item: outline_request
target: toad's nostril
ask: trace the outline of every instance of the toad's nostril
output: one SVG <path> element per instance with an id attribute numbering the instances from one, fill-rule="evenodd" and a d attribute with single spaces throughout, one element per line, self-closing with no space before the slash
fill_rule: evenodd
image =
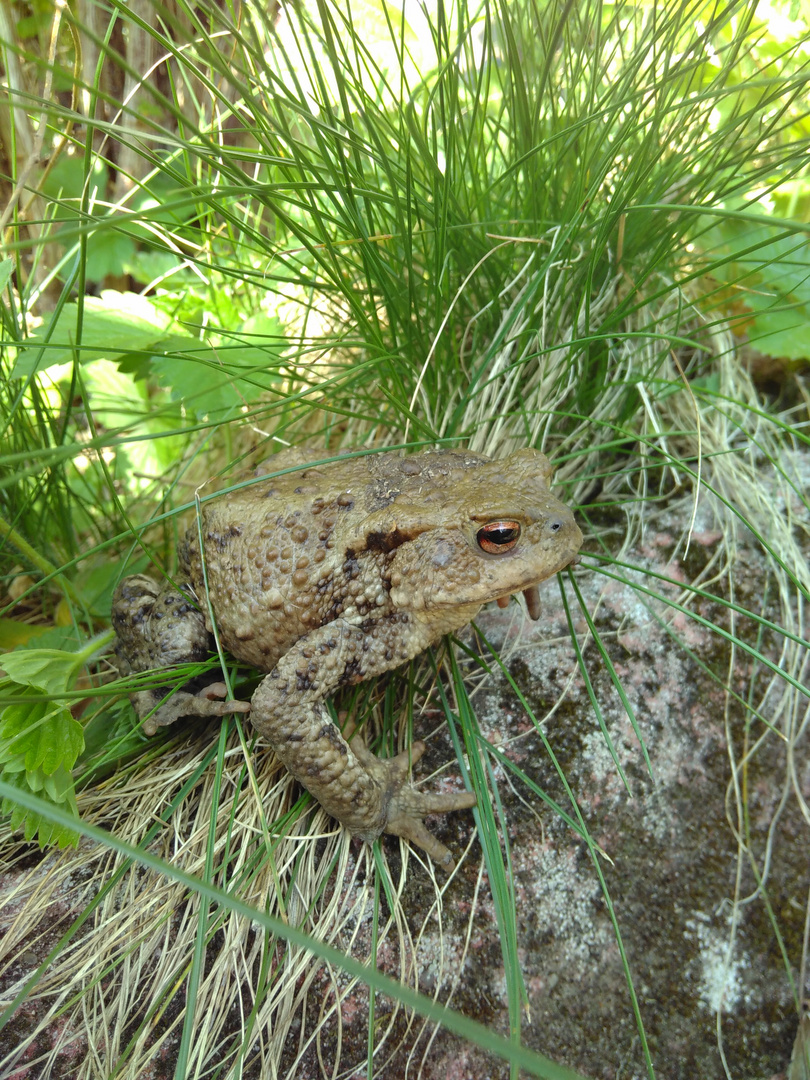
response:
<path id="1" fill-rule="evenodd" d="M 561 518 L 551 518 L 548 523 L 548 527 L 549 531 L 555 533 L 563 528 L 564 523 Z"/>

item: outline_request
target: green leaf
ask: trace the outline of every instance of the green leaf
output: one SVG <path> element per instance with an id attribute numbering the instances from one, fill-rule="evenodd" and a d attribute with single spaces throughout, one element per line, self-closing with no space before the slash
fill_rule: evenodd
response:
<path id="1" fill-rule="evenodd" d="M 20 685 L 36 687 L 52 695 L 57 695 L 70 688 L 79 669 L 85 660 L 76 654 L 55 649 L 32 649 L 14 651 L 3 656 L 2 665 L 8 676 Z"/>
<path id="2" fill-rule="evenodd" d="M 85 278 L 89 281 L 100 282 L 107 276 L 118 276 L 135 251 L 135 244 L 131 238 L 110 228 L 100 229 L 88 236 Z"/>
<path id="3" fill-rule="evenodd" d="M 804 231 L 781 237 L 777 233 L 790 228 L 790 222 L 775 222 L 773 227 L 738 218 L 730 218 L 711 228 L 697 241 L 715 261 L 708 269 L 710 274 L 733 290 L 730 299 L 732 309 L 741 307 L 751 315 L 741 323 L 751 344 L 764 354 L 794 360 L 810 359 L 810 240 Z"/>
<path id="4" fill-rule="evenodd" d="M 82 361 L 99 358 L 114 359 L 135 352 L 170 347 L 192 347 L 195 339 L 173 327 L 173 320 L 144 297 L 133 293 L 104 290 L 99 297 L 85 297 L 82 330 L 81 347 L 76 346 L 77 307 L 75 303 L 65 304 L 56 318 L 56 325 L 43 327 L 28 339 L 28 346 L 19 353 L 11 378 L 27 378 L 36 371 L 43 371 L 57 364 L 71 363 L 77 353 Z"/>
<path id="5" fill-rule="evenodd" d="M 77 816 L 73 778 L 70 771 L 84 746 L 83 729 L 65 706 L 44 698 L 36 687 L 19 685 L 7 678 L 2 685 L 7 694 L 27 699 L 9 704 L 0 713 L 0 775 L 5 781 L 22 790 L 33 792 L 55 805 L 61 805 Z M 1 808 L 4 815 L 11 814 L 11 830 L 22 828 L 27 842 L 37 836 L 40 846 L 55 844 L 62 847 L 77 843 L 78 838 L 73 830 L 56 827 L 36 813 L 27 812 L 8 799 L 4 799 Z"/>
<path id="6" fill-rule="evenodd" d="M 88 365 L 83 377 L 93 415 L 104 428 L 111 429 L 125 426 L 141 421 L 149 415 L 148 391 L 145 381 L 136 381 L 134 375 L 121 370 L 119 365 L 110 360 L 100 359 Z"/>
<path id="7" fill-rule="evenodd" d="M 10 258 L 0 260 L 0 292 L 2 292 L 7 286 L 14 268 L 14 260 Z"/>
<path id="8" fill-rule="evenodd" d="M 10 826 L 13 832 L 22 829 L 26 841 L 30 842 L 36 837 L 40 846 L 57 845 L 61 848 L 77 845 L 79 837 L 75 830 L 47 821 L 39 813 L 25 809 L 8 797 L 4 797 L 0 806 L 0 811 L 5 816 L 10 816 Z M 5 783 L 21 791 L 37 793 L 39 797 L 69 813 L 78 820 L 78 814 L 72 780 L 69 773 L 56 779 L 49 785 L 47 781 L 40 782 L 39 778 L 25 773 L 10 775 L 3 770 L 0 775 Z M 48 786 L 56 793 L 57 797 L 50 797 Z"/>
<path id="9" fill-rule="evenodd" d="M 64 652 L 76 653 L 87 645 L 87 639 L 77 627 L 72 624 L 64 626 L 39 626 L 35 628 L 37 630 L 36 639 L 37 650 L 44 649 L 52 649 Z M 19 646 L 27 644 L 26 640 L 5 647 L 21 651 Z M 0 619 L 0 634 L 2 634 L 2 623 Z M 0 666 L 4 666 L 4 657 L 0 662 Z"/>
<path id="10" fill-rule="evenodd" d="M 7 705 L 0 715 L 0 762 L 23 754 L 26 772 L 31 772 L 40 769 L 45 776 L 53 774 L 61 765 L 71 769 L 84 745 L 82 726 L 71 715 L 65 706 L 32 695 L 30 700 Z"/>
<path id="11" fill-rule="evenodd" d="M 43 772 L 38 769 L 31 770 L 25 769 L 25 781 L 29 788 L 36 794 L 42 793 L 45 785 L 45 777 Z"/>
<path id="12" fill-rule="evenodd" d="M 152 369 L 161 384 L 169 388 L 173 400 L 180 401 L 199 418 L 220 419 L 238 412 L 244 406 L 249 405 L 281 382 L 282 351 L 287 347 L 282 325 L 277 319 L 262 316 L 251 319 L 233 340 L 215 344 L 208 348 L 197 348 L 182 355 L 153 356 Z"/>
<path id="13" fill-rule="evenodd" d="M 74 788 L 72 774 L 61 764 L 54 772 L 44 777 L 43 789 L 49 800 L 57 804 L 70 800 L 73 795 Z"/>
<path id="14" fill-rule="evenodd" d="M 4 751 L 0 753 L 0 761 L 3 773 L 11 774 L 25 772 L 25 754 L 16 755 L 10 750 L 7 751 L 12 755 L 6 760 L 2 760 L 2 755 L 6 748 L 4 748 Z"/>
<path id="15" fill-rule="evenodd" d="M 56 221 L 77 217 L 86 179 L 83 162 L 80 156 L 62 154 L 57 159 L 40 185 L 40 191 L 58 206 Z M 108 185 L 109 171 L 105 163 L 99 158 L 94 158 L 91 175 L 91 182 L 100 191 L 104 191 Z"/>
<path id="16" fill-rule="evenodd" d="M 48 627 L 40 625 L 24 623 L 17 619 L 7 618 L 0 618 L 0 650 L 9 650 L 28 643 L 31 639 L 40 637 L 47 632 Z"/>
<path id="17" fill-rule="evenodd" d="M 107 276 L 119 276 L 125 273 L 125 267 L 135 254 L 135 242 L 122 231 L 127 218 L 118 214 L 97 219 L 95 227 L 86 234 L 85 261 L 85 276 L 87 281 L 100 282 Z M 42 183 L 42 192 L 49 200 L 54 222 L 75 227 L 82 223 L 81 202 L 86 180 L 81 157 L 61 155 Z M 92 185 L 98 192 L 106 192 L 109 184 L 109 170 L 104 163 L 96 159 L 92 169 Z M 60 272 L 62 280 L 70 273 L 74 260 L 70 258 Z M 57 227 L 54 238 L 59 242 L 61 229 Z M 66 242 L 68 246 L 75 248 L 75 238 Z"/>

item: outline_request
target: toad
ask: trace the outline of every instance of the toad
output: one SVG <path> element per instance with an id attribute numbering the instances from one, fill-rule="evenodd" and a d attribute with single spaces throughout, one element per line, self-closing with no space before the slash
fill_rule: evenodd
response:
<path id="1" fill-rule="evenodd" d="M 466 625 L 488 600 L 506 606 L 512 593 L 523 592 L 533 619 L 539 616 L 537 584 L 566 567 L 577 554 L 583 538 L 570 510 L 550 493 L 551 466 L 543 454 L 526 448 L 498 461 L 464 450 L 438 450 L 403 456 L 393 451 L 314 464 L 328 455 L 294 449 L 273 456 L 265 467 L 275 475 L 204 503 L 201 522 L 188 529 L 180 555 L 180 588 L 136 574 L 121 581 L 113 601 L 116 650 L 122 675 L 203 660 L 210 655 L 213 617 L 221 644 L 237 659 L 268 673 L 248 702 L 226 701 L 224 684 L 188 685 L 172 694 L 166 686 L 140 691 L 131 698 L 148 734 L 184 716 L 210 716 L 249 711 L 251 722 L 289 770 L 330 814 L 356 835 L 371 842 L 384 832 L 410 839 L 447 870 L 453 867 L 451 853 L 423 824 L 424 816 L 474 806 L 471 792 L 441 795 L 417 790 L 408 780 L 409 768 L 426 749 L 421 741 L 392 759 L 377 759 L 355 734 L 349 743 L 331 720 L 324 701 L 340 687 L 357 683 L 405 663 L 445 635 Z"/>

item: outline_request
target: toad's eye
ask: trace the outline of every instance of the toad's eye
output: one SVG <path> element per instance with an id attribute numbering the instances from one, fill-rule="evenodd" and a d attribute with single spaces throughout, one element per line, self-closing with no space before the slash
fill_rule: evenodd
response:
<path id="1" fill-rule="evenodd" d="M 521 528 L 518 522 L 506 520 L 490 522 L 481 528 L 477 534 L 477 541 L 481 549 L 485 552 L 493 554 L 505 553 L 515 546 L 520 536 Z"/>

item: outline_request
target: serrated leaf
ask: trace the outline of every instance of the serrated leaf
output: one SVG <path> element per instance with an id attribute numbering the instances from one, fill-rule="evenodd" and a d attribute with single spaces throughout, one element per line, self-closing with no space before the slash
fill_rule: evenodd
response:
<path id="1" fill-rule="evenodd" d="M 71 715 L 67 708 L 54 702 L 32 697 L 30 701 L 11 704 L 5 707 L 0 715 L 0 758 L 7 759 L 12 772 L 19 755 L 23 757 L 26 771 L 31 773 L 40 768 L 45 775 L 53 774 L 61 765 L 71 769 L 84 745 L 82 726 Z"/>
<path id="2" fill-rule="evenodd" d="M 780 310 L 775 303 L 774 310 L 757 312 L 748 333 L 749 342 L 766 355 L 793 360 L 802 360 L 810 357 L 810 307 L 794 307 L 786 302 L 786 306 Z"/>
<path id="3" fill-rule="evenodd" d="M 61 848 L 77 845 L 80 836 L 74 830 L 57 825 L 49 821 L 39 813 L 26 810 L 9 798 L 3 798 L 0 809 L 4 816 L 10 816 L 10 829 L 15 832 L 22 828 L 25 839 L 30 842 L 36 837 L 40 846 L 57 845 Z M 10 775 L 0 769 L 3 781 L 21 790 L 34 792 L 47 803 L 51 803 L 70 813 L 78 819 L 78 814 L 72 777 L 66 770 L 60 770 L 51 783 L 38 771 L 33 774 L 25 773 Z M 57 796 L 52 798 L 51 791 Z"/>
<path id="4" fill-rule="evenodd" d="M 57 804 L 63 803 L 73 791 L 73 779 L 71 773 L 61 765 L 52 774 L 44 776 L 44 791 L 51 801 Z"/>
<path id="5" fill-rule="evenodd" d="M 733 290 L 733 306 L 752 313 L 744 324 L 749 341 L 764 354 L 793 360 L 810 358 L 810 243 L 805 232 L 778 237 L 778 231 L 789 228 L 790 222 L 778 222 L 771 228 L 758 221 L 731 218 L 713 226 L 697 242 L 712 259 L 707 272 Z"/>
<path id="6" fill-rule="evenodd" d="M 104 290 L 99 297 L 86 297 L 84 303 L 81 348 L 76 348 L 77 307 L 75 303 L 65 304 L 58 316 L 55 327 L 44 326 L 28 339 L 27 347 L 20 352 L 11 375 L 13 379 L 28 377 L 36 371 L 43 371 L 57 364 L 71 363 L 77 352 L 82 361 L 100 358 L 113 359 L 135 352 L 153 351 L 168 340 L 175 348 L 193 345 L 193 338 L 172 327 L 172 319 L 139 294 Z"/>
<path id="7" fill-rule="evenodd" d="M 6 748 L 8 751 L 8 759 L 0 758 L 0 765 L 2 765 L 2 772 L 10 774 L 25 772 L 25 754 L 15 754 L 11 748 Z"/>
<path id="8" fill-rule="evenodd" d="M 113 429 L 139 422 L 148 416 L 149 409 L 147 388 L 145 382 L 136 382 L 134 376 L 121 371 L 120 366 L 110 360 L 100 359 L 88 366 L 83 380 L 93 414 L 104 428 Z"/>
<path id="9" fill-rule="evenodd" d="M 33 812 L 28 812 L 22 822 L 23 828 L 23 834 L 26 842 L 31 842 L 35 837 L 41 827 L 45 824 L 40 814 Z"/>
<path id="10" fill-rule="evenodd" d="M 2 658 L 2 665 L 9 677 L 20 685 L 36 687 L 52 695 L 58 695 L 69 688 L 84 660 L 72 653 L 54 649 L 32 649 L 30 650 L 19 650 L 6 654 Z"/>
<path id="11" fill-rule="evenodd" d="M 85 274 L 89 281 L 101 282 L 106 276 L 119 274 L 122 266 L 130 259 L 136 247 L 132 239 L 112 229 L 100 228 L 88 236 Z"/>
<path id="12" fill-rule="evenodd" d="M 26 769 L 25 780 L 29 789 L 36 794 L 40 793 L 44 790 L 45 777 L 41 770 L 37 769 L 33 770 Z"/>
<path id="13" fill-rule="evenodd" d="M 11 696 L 28 698 L 24 701 L 19 701 L 5 705 L 0 712 L 0 750 L 4 759 L 9 759 L 12 755 L 25 754 L 26 750 L 22 743 L 30 728 L 43 722 L 50 703 L 42 697 L 36 688 L 26 687 L 8 681 L 3 684 L 3 690 Z M 8 746 L 9 752 L 4 752 Z"/>
<path id="14" fill-rule="evenodd" d="M 287 347 L 282 324 L 276 319 L 262 316 L 260 321 L 250 325 L 231 341 L 207 348 L 199 347 L 181 354 L 153 356 L 152 369 L 161 384 L 169 389 L 172 399 L 182 403 L 199 418 L 218 419 L 237 413 L 279 383 L 282 351 Z"/>

